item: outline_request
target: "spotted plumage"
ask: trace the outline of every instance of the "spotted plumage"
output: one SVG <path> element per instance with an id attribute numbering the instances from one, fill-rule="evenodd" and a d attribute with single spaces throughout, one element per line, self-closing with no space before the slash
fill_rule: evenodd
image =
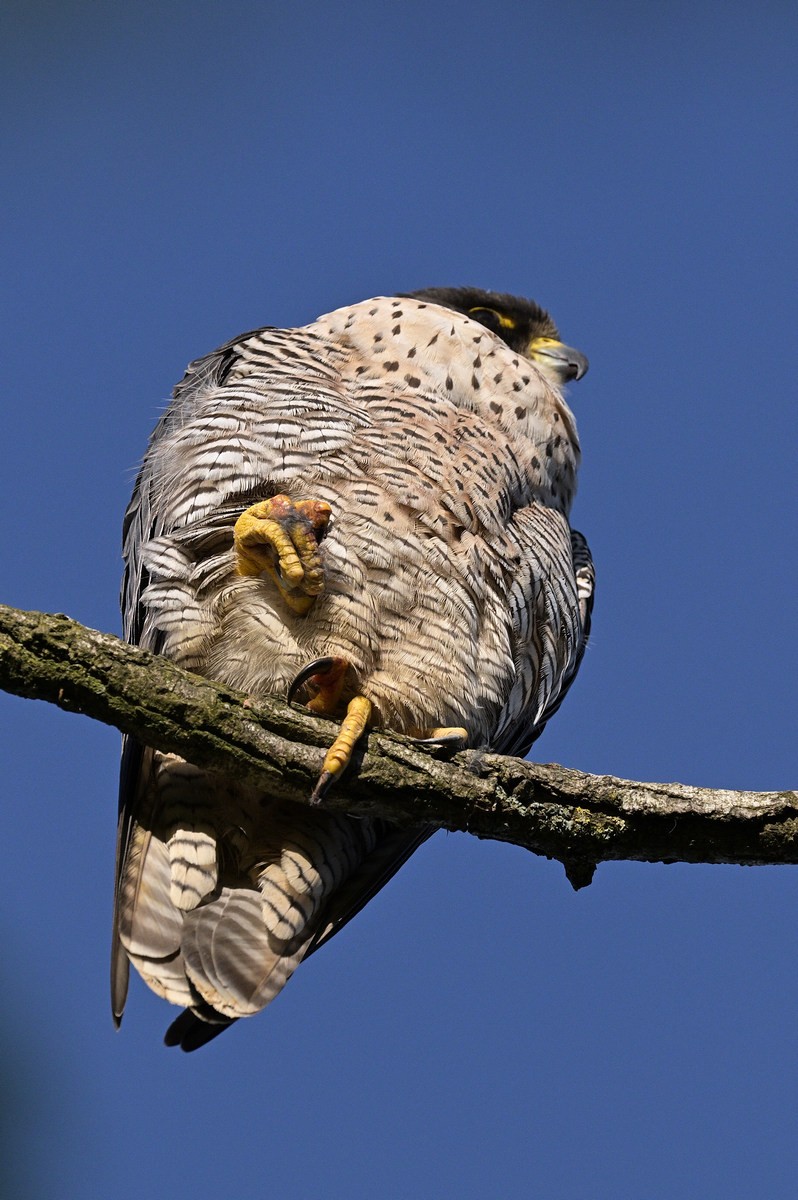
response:
<path id="1" fill-rule="evenodd" d="M 298 330 L 266 328 L 241 336 L 191 365 L 152 436 L 126 518 L 123 605 L 127 638 L 250 695 L 285 693 L 303 666 L 325 656 L 343 663 L 345 672 L 329 692 L 341 712 L 354 697 L 364 697 L 374 723 L 413 734 L 432 728 L 462 727 L 471 745 L 524 755 L 559 705 L 577 670 L 587 641 L 594 574 L 585 539 L 568 526 L 580 451 L 574 422 L 560 385 L 586 370 L 586 360 L 560 343 L 550 317 L 531 302 L 471 289 L 433 289 L 407 296 L 383 297 L 337 310 Z M 171 1028 L 166 1040 L 192 1050 L 236 1018 L 257 1012 L 279 991 L 299 961 L 340 928 L 398 868 L 430 831 L 398 831 L 384 821 L 354 819 L 280 802 L 128 740 L 123 753 L 112 1003 L 118 1021 L 125 1005 L 128 959 L 156 992 L 187 1010 Z M 244 557 L 242 523 L 289 532 L 313 565 L 314 588 L 289 586 L 265 533 L 264 570 Z"/>

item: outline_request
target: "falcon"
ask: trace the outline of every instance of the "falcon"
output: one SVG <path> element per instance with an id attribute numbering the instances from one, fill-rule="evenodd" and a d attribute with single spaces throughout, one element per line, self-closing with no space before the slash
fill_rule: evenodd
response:
<path id="1" fill-rule="evenodd" d="M 151 437 L 124 522 L 123 616 L 127 639 L 249 696 L 281 693 L 339 721 L 339 733 L 325 756 L 311 805 L 291 804 L 127 739 L 122 756 L 111 1002 L 117 1025 L 125 1008 L 130 963 L 154 992 L 184 1009 L 167 1031 L 166 1043 L 193 1051 L 237 1020 L 257 1013 L 279 992 L 301 960 L 323 945 L 383 886 L 431 832 L 325 811 L 319 801 L 344 772 L 358 737 L 375 725 L 417 738 L 525 755 L 560 704 L 578 669 L 589 634 L 594 572 L 586 540 L 568 525 L 580 453 L 574 419 L 562 389 L 587 371 L 585 356 L 562 343 L 551 317 L 533 301 L 471 288 L 434 288 L 364 301 L 335 311 L 301 328 L 264 328 L 240 336 L 191 364 Z"/>

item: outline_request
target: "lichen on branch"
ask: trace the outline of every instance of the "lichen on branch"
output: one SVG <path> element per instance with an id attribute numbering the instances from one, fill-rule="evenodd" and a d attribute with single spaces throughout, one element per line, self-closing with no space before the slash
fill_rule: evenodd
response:
<path id="1" fill-rule="evenodd" d="M 466 749 L 445 759 L 405 738 L 377 731 L 369 733 L 342 782 L 325 797 L 325 807 L 360 814 L 375 814 L 405 825 L 428 824 L 512 843 L 563 862 L 575 887 L 588 883 L 596 863 L 609 860 L 759 864 L 798 863 L 798 793 L 763 793 L 707 789 L 678 784 L 640 783 Z M 44 700 L 111 725 L 160 750 L 178 753 L 201 767 L 236 777 L 281 798 L 306 803 L 319 773 L 323 752 L 334 736 L 335 724 L 273 698 L 252 699 L 185 671 L 169 661 L 59 615 L 28 612 L 0 605 L 0 688 L 24 698 Z"/>

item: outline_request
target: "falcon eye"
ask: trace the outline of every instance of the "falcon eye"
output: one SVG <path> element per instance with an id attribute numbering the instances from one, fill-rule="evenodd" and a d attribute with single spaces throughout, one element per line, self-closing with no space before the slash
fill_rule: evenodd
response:
<path id="1" fill-rule="evenodd" d="M 516 322 L 505 315 L 493 309 L 482 307 L 476 307 L 468 310 L 468 314 L 493 332 L 501 335 L 516 328 Z"/>

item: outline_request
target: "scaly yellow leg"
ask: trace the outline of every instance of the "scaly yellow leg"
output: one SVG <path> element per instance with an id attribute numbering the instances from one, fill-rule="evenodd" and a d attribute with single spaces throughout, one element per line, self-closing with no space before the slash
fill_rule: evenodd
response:
<path id="1" fill-rule="evenodd" d="M 237 573 L 243 576 L 257 576 L 266 571 L 274 581 L 289 608 L 297 615 L 306 615 L 317 597 L 324 589 L 324 571 L 319 552 L 319 543 L 325 534 L 331 513 L 331 507 L 323 501 L 309 499 L 294 501 L 286 495 L 278 495 L 251 506 L 238 519 L 233 530 Z"/>
<path id="2" fill-rule="evenodd" d="M 329 656 L 314 660 L 306 665 L 297 675 L 288 689 L 288 704 L 292 703 L 297 694 L 310 687 L 313 696 L 306 702 L 306 707 L 318 713 L 332 715 L 339 705 L 349 664 L 344 657 Z M 367 727 L 372 715 L 372 703 L 363 696 L 355 696 L 348 704 L 346 714 L 335 740 L 325 756 L 322 772 L 310 798 L 311 804 L 318 804 L 336 778 L 343 772 L 350 761 L 355 745 Z"/>
<path id="3" fill-rule="evenodd" d="M 342 773 L 350 762 L 356 744 L 368 726 L 372 715 L 372 702 L 360 694 L 351 700 L 337 736 L 325 757 L 322 772 L 310 798 L 311 805 L 320 803 L 330 786 Z M 305 706 L 315 712 L 332 715 L 339 704 L 349 664 L 345 658 L 329 656 L 311 661 L 298 673 L 289 688 L 287 697 L 289 704 L 308 687 L 311 691 L 311 698 L 305 701 Z M 439 746 L 452 750 L 464 747 L 468 740 L 468 731 L 462 727 L 416 727 L 406 730 L 407 735 L 422 744 Z"/>
<path id="4" fill-rule="evenodd" d="M 346 716 L 332 745 L 325 756 L 322 772 L 310 799 L 310 804 L 319 804 L 332 783 L 344 770 L 349 763 L 355 746 L 367 727 L 372 711 L 372 703 L 365 696 L 356 696 L 349 703 Z"/>

